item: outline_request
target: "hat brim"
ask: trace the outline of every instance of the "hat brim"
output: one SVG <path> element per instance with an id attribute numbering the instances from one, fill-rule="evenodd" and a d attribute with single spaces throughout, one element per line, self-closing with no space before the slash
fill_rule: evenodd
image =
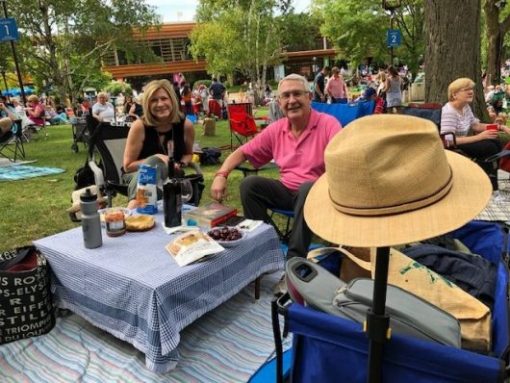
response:
<path id="1" fill-rule="evenodd" d="M 462 226 L 474 218 L 485 208 L 492 194 L 492 186 L 487 176 L 479 166 L 469 159 L 451 151 L 446 151 L 447 158 L 453 173 L 453 186 L 449 193 L 441 200 L 433 204 L 420 209 L 400 214 L 371 217 L 350 215 L 337 211 L 329 197 L 327 178 L 326 174 L 322 175 L 315 183 L 307 197 L 304 208 L 305 219 L 311 230 L 322 238 L 336 244 L 364 247 L 377 247 L 398 245 L 427 239 L 447 233 Z M 356 194 L 356 189 L 351 191 Z"/>

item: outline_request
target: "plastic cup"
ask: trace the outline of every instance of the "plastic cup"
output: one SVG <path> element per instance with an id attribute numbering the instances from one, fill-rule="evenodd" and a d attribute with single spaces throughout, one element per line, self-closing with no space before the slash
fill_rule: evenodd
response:
<path id="1" fill-rule="evenodd" d="M 499 130 L 498 124 L 487 124 L 486 126 L 486 130 L 497 131 Z"/>
<path id="2" fill-rule="evenodd" d="M 125 218 L 124 210 L 121 208 L 110 208 L 105 210 L 105 216 L 106 234 L 111 237 L 115 237 L 123 235 L 126 231 Z"/>

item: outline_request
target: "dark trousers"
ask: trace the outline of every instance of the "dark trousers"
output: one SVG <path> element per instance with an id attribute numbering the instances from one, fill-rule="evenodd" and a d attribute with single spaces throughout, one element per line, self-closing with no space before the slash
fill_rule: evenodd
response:
<path id="1" fill-rule="evenodd" d="M 339 103 L 344 104 L 348 103 L 348 99 L 346 98 L 337 98 L 331 97 L 331 102 L 332 104 Z"/>
<path id="2" fill-rule="evenodd" d="M 497 164 L 492 162 L 485 162 L 485 159 L 500 152 L 502 148 L 501 143 L 497 140 L 484 140 L 466 144 L 460 144 L 456 146 L 469 157 L 474 158 L 476 163 L 486 172 L 490 179 L 494 190 L 498 190 L 497 175 Z"/>
<path id="3" fill-rule="evenodd" d="M 240 185 L 241 199 L 245 217 L 251 219 L 269 222 L 269 216 L 267 210 L 270 208 L 275 208 L 294 211 L 294 219 L 291 234 L 289 240 L 287 258 L 296 257 L 306 257 L 309 246 L 311 242 L 312 234 L 304 219 L 303 207 L 308 193 L 313 184 L 312 182 L 307 182 L 301 185 L 298 191 L 292 191 L 284 186 L 280 181 L 257 176 L 249 176 L 244 179 Z"/>

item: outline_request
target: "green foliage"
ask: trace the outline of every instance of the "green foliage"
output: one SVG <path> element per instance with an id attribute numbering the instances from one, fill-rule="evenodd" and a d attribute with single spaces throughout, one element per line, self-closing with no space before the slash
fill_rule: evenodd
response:
<path id="1" fill-rule="evenodd" d="M 289 13 L 279 17 L 278 20 L 281 26 L 281 35 L 283 48 L 287 51 L 295 51 L 316 49 L 315 44 L 317 39 L 321 39 L 320 28 L 323 22 L 321 15 L 317 13 L 312 14 L 304 13 L 297 14 L 293 13 Z"/>
<path id="2" fill-rule="evenodd" d="M 379 2 L 375 2 L 371 0 L 317 0 L 312 11 L 322 16 L 324 23 L 321 28 L 321 32 L 341 51 L 341 57 L 356 63 L 361 63 L 368 57 L 372 57 L 377 61 L 383 61 L 387 56 L 387 50 L 385 46 L 385 31 L 388 27 L 389 20 L 382 10 Z"/>
<path id="3" fill-rule="evenodd" d="M 279 64 L 282 59 L 282 55 L 285 44 L 297 43 L 306 33 L 290 26 L 296 26 L 296 22 L 292 23 L 285 29 L 285 19 L 291 9 L 290 0 L 201 0 L 197 10 L 198 24 L 191 34 L 192 45 L 190 51 L 194 58 L 203 58 L 207 63 L 207 72 L 216 75 L 223 75 L 230 79 L 236 71 L 255 84 L 255 102 L 261 99 L 265 85 L 267 68 Z"/>
<path id="4" fill-rule="evenodd" d="M 313 14 L 323 18 L 324 22 L 320 30 L 340 51 L 340 57 L 356 64 L 363 62 L 366 58 L 371 57 L 377 62 L 389 62 L 389 52 L 386 46 L 386 31 L 390 26 L 390 15 L 383 10 L 380 2 L 375 2 L 371 0 L 315 0 L 312 10 Z M 394 55 L 399 58 L 400 62 L 407 63 L 415 73 L 420 60 L 423 56 L 424 46 L 423 1 L 419 0 L 402 0 L 402 7 L 395 11 L 394 23 L 393 27 L 401 30 L 403 43 L 400 47 L 394 49 Z"/>
<path id="5" fill-rule="evenodd" d="M 122 50 L 129 57 L 141 57 L 152 54 L 146 47 L 133 43 L 132 34 L 133 27 L 143 31 L 149 26 L 157 24 L 159 20 L 152 7 L 139 0 L 93 0 L 89 1 L 69 0 L 40 0 L 36 2 L 19 1 L 10 3 L 10 16 L 16 18 L 21 33 L 21 40 L 17 45 L 23 72 L 33 77 L 36 84 L 43 85 L 54 93 L 60 94 L 61 98 L 76 97 L 84 87 L 107 83 L 108 79 L 101 74 L 101 60 L 114 47 Z"/>
<path id="6" fill-rule="evenodd" d="M 129 95 L 133 94 L 131 85 L 129 83 L 116 81 L 113 81 L 105 87 L 104 90 L 113 96 L 117 96 L 121 93 L 124 95 Z"/>

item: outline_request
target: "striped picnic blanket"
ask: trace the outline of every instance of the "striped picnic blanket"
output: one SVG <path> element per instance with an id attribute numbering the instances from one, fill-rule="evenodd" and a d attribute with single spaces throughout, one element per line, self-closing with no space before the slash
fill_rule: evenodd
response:
<path id="1" fill-rule="evenodd" d="M 208 313 L 183 330 L 178 348 L 181 358 L 176 368 L 168 373 L 160 374 L 148 370 L 145 366 L 145 356 L 130 345 L 91 325 L 80 317 L 74 314 L 59 317 L 55 328 L 48 334 L 35 338 L 27 339 L 0 346 L 0 381 L 4 383 L 33 382 L 50 382 L 54 383 L 67 382 L 128 382 L 132 383 L 171 382 L 227 382 L 231 383 L 248 381 L 251 375 L 264 363 L 274 350 L 271 324 L 270 303 L 273 296 L 272 288 L 279 279 L 281 272 L 263 276 L 261 283 L 261 298 L 255 302 L 253 298 L 253 285 L 249 286 L 216 309 Z"/>

